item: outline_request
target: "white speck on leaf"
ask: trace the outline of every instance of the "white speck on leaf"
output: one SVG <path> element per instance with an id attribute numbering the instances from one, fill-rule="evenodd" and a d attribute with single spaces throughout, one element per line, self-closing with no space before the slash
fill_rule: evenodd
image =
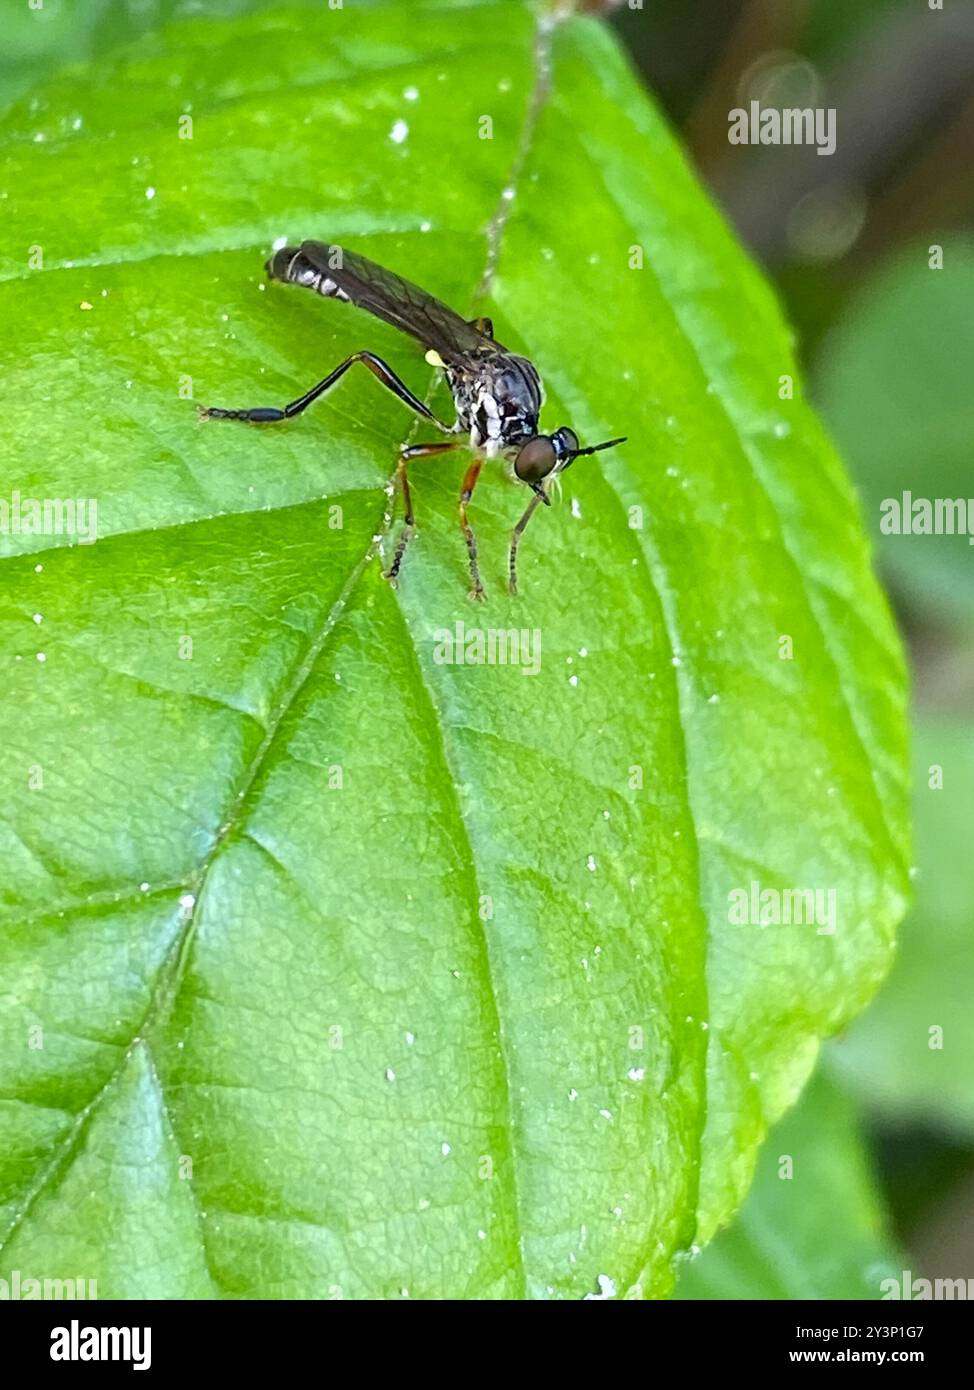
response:
<path id="1" fill-rule="evenodd" d="M 599 1292 L 586 1294 L 583 1301 L 593 1301 L 613 1299 L 616 1295 L 616 1285 L 615 1281 L 605 1274 L 599 1274 L 597 1277 Z"/>

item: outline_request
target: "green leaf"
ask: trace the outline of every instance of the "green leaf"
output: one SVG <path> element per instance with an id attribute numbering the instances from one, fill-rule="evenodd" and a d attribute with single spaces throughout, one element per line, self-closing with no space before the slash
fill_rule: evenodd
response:
<path id="1" fill-rule="evenodd" d="M 841 1088 L 818 1072 L 795 1108 L 775 1127 L 761 1154 L 753 1186 L 734 1224 L 682 1270 L 675 1296 L 699 1300 L 801 1300 L 881 1299 L 883 1279 L 892 1278 L 900 1282 L 908 1261 L 896 1248 L 887 1231 L 887 1219 L 873 1182 L 864 1146 L 858 1135 L 856 1109 Z"/>
<path id="2" fill-rule="evenodd" d="M 974 1135 L 974 1021 L 969 1003 L 974 986 L 974 912 L 971 893 L 970 810 L 974 796 L 974 727 L 967 721 L 927 715 L 916 722 L 914 756 L 914 808 L 917 837 L 916 903 L 904 926 L 899 954 L 887 985 L 869 1010 L 830 1050 L 831 1060 L 871 1110 L 897 1122 L 926 1122 L 963 1137 Z"/>
<path id="3" fill-rule="evenodd" d="M 915 499 L 968 499 L 970 495 L 970 453 L 974 424 L 974 405 L 970 385 L 974 369 L 974 243 L 954 238 L 943 243 L 943 269 L 930 268 L 930 247 L 915 244 L 867 282 L 825 344 L 818 367 L 817 398 L 861 488 L 866 516 L 884 572 L 906 605 L 925 607 L 939 623 L 945 614 L 967 627 L 974 609 L 974 572 L 968 535 L 883 533 L 884 502 L 896 502 L 902 513 L 905 492 Z"/>
<path id="4" fill-rule="evenodd" d="M 499 3 L 293 7 L 230 20 L 194 17 L 64 76 L 0 126 L 5 169 L 0 309 L 8 326 L 1 442 L 21 497 L 98 499 L 98 544 L 25 534 L 3 536 L 7 764 L 3 849 L 3 1263 L 23 1271 L 87 1273 L 105 1295 L 531 1297 L 669 1291 L 675 1254 L 728 1219 L 746 1190 L 764 1128 L 796 1098 L 824 1037 L 861 1008 L 885 972 L 905 887 L 903 660 L 869 566 L 849 484 L 802 396 L 789 333 L 764 282 L 736 247 L 605 30 L 591 19 L 539 26 L 527 6 Z M 347 307 L 263 281 L 262 261 L 280 236 L 345 241 L 470 313 L 491 313 L 500 339 L 536 359 L 548 385 L 547 426 L 570 420 L 585 442 L 627 433 L 629 444 L 575 464 L 556 503 L 525 534 L 521 601 L 504 593 L 507 544 L 525 497 L 490 465 L 471 505 L 490 603 L 471 606 L 455 502 L 464 465 L 422 460 L 411 471 L 419 527 L 396 592 L 380 576 L 396 536 L 387 493 L 400 440 L 425 437 L 366 372 L 284 428 L 197 422 L 189 399 L 232 406 L 284 403 L 358 347 L 379 352 L 420 392 L 431 379 L 419 346 Z M 732 924 L 728 894 L 761 886 L 836 890 L 838 929 Z M 440 663 L 440 634 L 457 624 L 539 634 L 541 668 Z M 795 376 L 796 399 L 779 399 L 781 376 Z"/>

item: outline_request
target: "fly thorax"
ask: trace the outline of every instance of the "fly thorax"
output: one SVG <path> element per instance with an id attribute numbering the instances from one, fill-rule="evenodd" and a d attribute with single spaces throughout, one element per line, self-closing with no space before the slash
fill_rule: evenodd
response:
<path id="1" fill-rule="evenodd" d="M 484 412 L 490 438 L 497 439 L 506 447 L 514 445 L 536 434 L 543 395 L 539 375 L 529 359 L 506 353 L 499 361 L 484 396 Z"/>
<path id="2" fill-rule="evenodd" d="M 501 443 L 503 422 L 498 404 L 492 393 L 491 387 L 492 383 L 484 383 L 479 390 L 472 414 L 472 427 L 478 434 L 478 445 L 483 446 Z"/>
<path id="3" fill-rule="evenodd" d="M 543 395 L 540 379 L 532 363 L 526 359 L 498 350 L 471 361 L 466 368 L 450 367 L 447 373 L 457 412 L 458 424 L 463 431 L 469 432 L 472 447 L 489 449 L 494 453 L 517 444 L 537 433 L 538 421 Z"/>
<path id="4" fill-rule="evenodd" d="M 477 408 L 479 390 L 478 380 L 470 373 L 448 368 L 446 372 L 447 378 L 454 400 L 458 425 L 462 431 L 470 433 L 473 429 L 474 416 Z M 472 436 L 471 441 L 473 447 L 479 447 L 479 440 L 475 441 Z"/>

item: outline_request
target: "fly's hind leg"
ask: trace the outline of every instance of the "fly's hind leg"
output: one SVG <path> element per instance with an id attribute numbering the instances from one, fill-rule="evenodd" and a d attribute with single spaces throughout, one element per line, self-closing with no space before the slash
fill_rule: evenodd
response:
<path id="1" fill-rule="evenodd" d="M 481 470 L 481 459 L 476 459 L 471 465 L 464 478 L 459 499 L 459 516 L 460 524 L 467 546 L 472 587 L 470 597 L 477 601 L 483 601 L 486 597 L 479 570 L 477 544 L 475 535 L 467 515 L 467 505 L 471 498 Z"/>
<path id="2" fill-rule="evenodd" d="M 389 390 L 405 405 L 431 422 L 444 433 L 452 433 L 454 428 L 439 420 L 382 359 L 367 351 L 360 351 L 349 357 L 302 396 L 290 402 L 282 408 L 225 409 L 217 407 L 201 409 L 201 417 L 207 419 L 233 419 L 256 423 L 280 422 L 297 416 L 332 388 L 354 364 L 361 363 Z"/>
<path id="3" fill-rule="evenodd" d="M 461 441 L 449 441 L 418 444 L 401 448 L 397 465 L 396 476 L 403 498 L 403 524 L 390 567 L 383 576 L 392 583 L 396 583 L 406 549 L 415 531 L 415 525 L 407 469 L 409 461 L 415 458 L 445 453 L 465 446 Z"/>

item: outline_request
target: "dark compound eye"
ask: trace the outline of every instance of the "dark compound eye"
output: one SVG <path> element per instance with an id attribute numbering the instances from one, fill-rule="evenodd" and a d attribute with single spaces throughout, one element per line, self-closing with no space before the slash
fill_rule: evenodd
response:
<path id="1" fill-rule="evenodd" d="M 551 437 L 540 435 L 528 441 L 520 450 L 514 462 L 514 471 L 519 479 L 528 483 L 539 482 L 549 474 L 555 465 L 557 456 Z"/>

